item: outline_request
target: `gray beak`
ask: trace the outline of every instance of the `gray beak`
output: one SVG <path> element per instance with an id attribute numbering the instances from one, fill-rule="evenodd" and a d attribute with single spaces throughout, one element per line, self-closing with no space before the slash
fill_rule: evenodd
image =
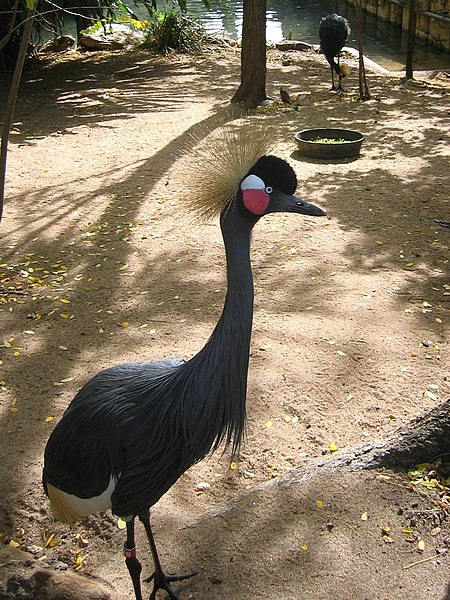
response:
<path id="1" fill-rule="evenodd" d="M 322 209 L 313 204 L 304 201 L 297 196 L 285 194 L 275 189 L 272 194 L 269 206 L 266 212 L 268 213 L 273 212 L 292 212 L 305 215 L 314 216 L 324 216 L 327 214 Z"/>

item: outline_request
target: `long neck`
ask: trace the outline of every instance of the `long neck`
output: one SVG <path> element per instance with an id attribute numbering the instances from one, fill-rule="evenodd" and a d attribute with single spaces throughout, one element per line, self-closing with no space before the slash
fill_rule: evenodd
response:
<path id="1" fill-rule="evenodd" d="M 253 285 L 253 279 L 250 260 L 250 248 L 251 230 L 248 222 L 242 218 L 228 219 L 222 219 L 221 226 L 225 247 L 227 263 L 227 292 L 222 315 L 212 335 L 212 341 L 217 336 L 222 336 L 231 351 L 238 343 L 245 355 L 245 367 L 247 371 L 249 349 L 252 325 L 254 292 Z"/>
<path id="2" fill-rule="evenodd" d="M 216 449 L 223 439 L 227 445 L 232 444 L 234 452 L 238 449 L 244 432 L 246 416 L 246 399 L 248 364 L 253 312 L 253 282 L 250 259 L 251 224 L 235 211 L 222 217 L 221 224 L 227 259 L 227 277 L 228 287 L 222 314 L 210 338 L 202 350 L 187 363 L 190 374 L 188 378 L 195 401 L 190 403 L 190 408 L 197 416 L 197 420 L 210 444 L 208 451 Z"/>

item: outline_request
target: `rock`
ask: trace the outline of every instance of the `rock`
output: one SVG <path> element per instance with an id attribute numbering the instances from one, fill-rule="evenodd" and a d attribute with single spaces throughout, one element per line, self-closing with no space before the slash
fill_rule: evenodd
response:
<path id="1" fill-rule="evenodd" d="M 96 31 L 79 35 L 79 46 L 84 49 L 91 50 L 111 50 L 122 49 L 132 47 L 142 42 L 145 37 L 145 33 L 134 30 L 125 25 L 115 24 L 108 24 Z"/>
<path id="2" fill-rule="evenodd" d="M 210 490 L 211 486 L 209 483 L 205 482 L 199 482 L 196 486 L 195 490 L 200 492 Z"/>
<path id="3" fill-rule="evenodd" d="M 30 577 L 19 573 L 11 575 L 8 579 L 6 593 L 11 594 L 11 598 L 21 598 L 24 600 L 111 600 L 111 594 L 105 587 L 96 581 L 88 579 L 89 578 L 67 571 L 63 572 L 59 571 L 52 571 L 44 569 L 36 569 Z"/>
<path id="4" fill-rule="evenodd" d="M 45 43 L 40 47 L 39 52 L 46 53 L 50 53 L 65 52 L 72 48 L 76 44 L 76 40 L 72 36 L 66 35 L 62 35 L 53 38 Z"/>
<path id="5" fill-rule="evenodd" d="M 301 41 L 289 40 L 283 40 L 276 44 L 276 48 L 281 51 L 295 50 L 305 52 L 310 51 L 314 47 L 307 43 Z"/>
<path id="6" fill-rule="evenodd" d="M 230 46 L 235 47 L 239 46 L 239 42 L 231 37 L 231 35 L 224 29 L 210 33 L 209 36 L 218 42 L 226 46 Z"/>
<path id="7" fill-rule="evenodd" d="M 44 547 L 40 546 L 33 544 L 34 545 L 26 546 L 26 551 L 35 557 L 42 556 L 44 553 Z"/>
<path id="8" fill-rule="evenodd" d="M 5 545 L 0 548 L 0 563 L 2 567 L 0 578 L 0 600 L 112 600 L 112 594 L 106 585 L 94 579 L 65 570 L 67 566 L 57 561 L 49 560 L 44 568 L 42 560 L 34 560 L 31 555 L 18 549 Z"/>
<path id="9" fill-rule="evenodd" d="M 98 582 L 76 574 L 69 571 L 61 572 L 55 571 L 37 570 L 33 575 L 37 585 L 41 587 L 42 600 L 111 600 L 111 594 L 105 587 Z"/>

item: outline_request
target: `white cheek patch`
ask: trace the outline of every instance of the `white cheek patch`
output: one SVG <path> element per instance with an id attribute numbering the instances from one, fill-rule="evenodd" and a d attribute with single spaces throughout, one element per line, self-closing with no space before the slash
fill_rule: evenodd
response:
<path id="1" fill-rule="evenodd" d="M 264 190 L 265 186 L 265 185 L 262 179 L 257 176 L 253 174 L 252 174 L 250 175 L 249 175 L 242 181 L 240 186 L 242 191 L 249 189 L 260 189 Z"/>
<path id="2" fill-rule="evenodd" d="M 258 216 L 260 216 L 264 214 L 269 204 L 270 199 L 269 196 L 265 191 L 265 184 L 262 179 L 254 175 L 248 175 L 242 182 L 240 187 L 241 187 L 243 199 L 243 204 L 248 211 Z"/>

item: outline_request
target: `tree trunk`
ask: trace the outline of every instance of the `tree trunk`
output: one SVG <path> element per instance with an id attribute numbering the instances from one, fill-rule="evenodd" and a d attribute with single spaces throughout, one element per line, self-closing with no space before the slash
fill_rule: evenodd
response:
<path id="1" fill-rule="evenodd" d="M 255 107 L 267 98 L 265 87 L 266 85 L 266 0 L 244 0 L 241 60 L 241 81 L 240 86 L 230 102 L 236 103 L 240 102 L 249 107 Z"/>
<path id="2" fill-rule="evenodd" d="M 421 463 L 430 462 L 439 457 L 445 457 L 446 461 L 450 461 L 450 398 L 430 411 L 418 416 L 405 426 L 400 428 L 390 437 L 381 444 L 374 447 L 370 463 L 370 468 L 383 467 L 394 469 L 405 469 Z"/>
<path id="3" fill-rule="evenodd" d="M 392 470 L 408 470 L 419 464 L 433 462 L 440 457 L 446 465 L 450 463 L 450 398 L 433 409 L 418 416 L 408 423 L 393 432 L 390 436 L 375 443 L 369 443 L 341 449 L 330 457 L 320 459 L 304 466 L 291 469 L 283 476 L 284 484 L 291 485 L 306 480 L 318 472 L 334 472 L 340 469 L 347 468 L 353 471 L 368 469 L 386 468 Z"/>
<path id="4" fill-rule="evenodd" d="M 98 20 L 101 18 L 101 11 L 98 10 L 98 3 L 94 0 L 84 0 L 80 5 L 76 7 L 74 19 L 75 19 L 77 34 L 77 40 L 79 40 L 81 32 L 90 27 Z"/>

